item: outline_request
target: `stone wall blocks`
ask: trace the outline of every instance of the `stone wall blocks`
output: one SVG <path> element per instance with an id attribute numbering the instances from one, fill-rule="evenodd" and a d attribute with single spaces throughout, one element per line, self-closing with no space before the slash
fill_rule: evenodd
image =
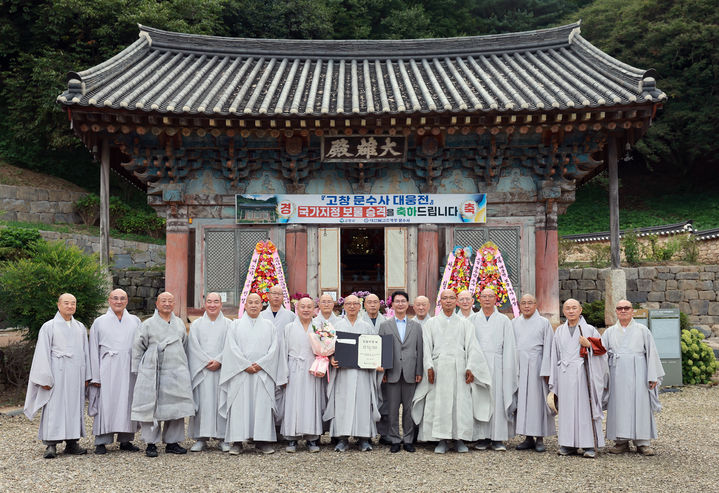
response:
<path id="1" fill-rule="evenodd" d="M 719 316 L 719 302 L 710 302 L 707 311 L 708 314 L 712 316 Z"/>
<path id="2" fill-rule="evenodd" d="M 583 269 L 570 269 L 569 274 L 569 278 L 577 280 L 582 279 L 582 273 Z"/>
<path id="3" fill-rule="evenodd" d="M 599 269 L 597 272 L 597 279 L 601 280 L 605 280 L 609 274 L 610 270 L 611 269 L 604 268 L 606 269 Z M 625 274 L 625 280 L 626 278 L 626 272 Z"/>
<path id="4" fill-rule="evenodd" d="M 636 280 L 638 277 L 638 269 L 634 267 L 630 268 L 626 268 L 624 269 L 626 278 L 628 280 Z"/>
<path id="5" fill-rule="evenodd" d="M 664 280 L 673 280 L 675 279 L 675 275 L 671 273 L 665 273 L 661 272 L 657 274 L 657 279 Z"/>
<path id="6" fill-rule="evenodd" d="M 701 272 L 699 275 L 699 279 L 701 280 L 708 281 L 706 280 L 713 281 L 716 277 L 715 273 L 711 272 Z"/>
<path id="7" fill-rule="evenodd" d="M 8 185 L 0 184 L 0 198 L 13 199 L 15 199 L 17 195 L 17 187 L 12 186 Z"/>
<path id="8" fill-rule="evenodd" d="M 596 282 L 592 280 L 585 280 L 583 279 L 578 281 L 578 288 L 582 290 L 591 290 L 596 289 Z"/>
<path id="9" fill-rule="evenodd" d="M 658 273 L 668 273 L 670 272 L 670 268 L 667 266 L 657 266 L 655 267 Z"/>
<path id="10" fill-rule="evenodd" d="M 679 308 L 679 305 L 676 303 L 667 302 L 663 302 L 660 306 L 661 309 L 674 309 Z"/>
<path id="11" fill-rule="evenodd" d="M 692 280 L 681 280 L 679 281 L 678 282 L 678 289 L 683 290 L 687 290 L 696 289 L 697 287 L 697 282 Z"/>
<path id="12" fill-rule="evenodd" d="M 683 293 L 683 298 L 685 301 L 696 300 L 699 298 L 698 293 L 698 291 L 694 289 L 690 289 L 688 290 L 684 290 Z"/>
<path id="13" fill-rule="evenodd" d="M 578 286 L 578 282 L 576 280 L 570 279 L 572 280 L 568 280 L 563 283 L 565 289 L 570 290 L 576 290 Z"/>
<path id="14" fill-rule="evenodd" d="M 708 315 L 709 302 L 705 300 L 699 300 L 698 299 L 690 301 L 691 311 L 691 315 Z"/>
<path id="15" fill-rule="evenodd" d="M 660 303 L 658 302 L 646 302 L 643 307 L 644 308 L 648 310 L 655 310 L 660 308 Z"/>
<path id="16" fill-rule="evenodd" d="M 670 266 L 670 272 L 676 274 L 684 271 L 683 266 Z"/>
<path id="17" fill-rule="evenodd" d="M 569 270 L 567 269 L 559 269 L 558 272 L 558 278 L 561 282 L 562 281 L 569 279 Z"/>
<path id="18" fill-rule="evenodd" d="M 666 290 L 665 295 L 666 301 L 675 302 L 679 302 L 681 301 L 683 296 L 683 292 L 680 290 Z"/>
<path id="19" fill-rule="evenodd" d="M 602 298 L 602 291 L 596 290 L 591 290 L 586 293 L 587 294 L 586 301 L 590 303 L 596 301 L 601 300 Z"/>
<path id="20" fill-rule="evenodd" d="M 582 274 L 582 279 L 589 280 L 596 280 L 597 278 L 597 273 L 598 269 L 594 268 L 584 268 Z"/>
<path id="21" fill-rule="evenodd" d="M 652 280 L 649 278 L 641 278 L 636 281 L 637 285 L 637 290 L 640 291 L 650 291 L 652 288 Z"/>
<path id="22" fill-rule="evenodd" d="M 713 290 L 713 285 L 714 285 L 713 281 L 705 280 L 701 280 L 696 282 L 697 289 L 702 290 Z"/>
<path id="23" fill-rule="evenodd" d="M 687 314 L 691 314 L 691 307 L 689 303 L 687 302 L 681 302 L 677 304 L 675 303 L 673 304 L 677 306 L 675 306 L 669 307 L 672 308 L 677 308 L 677 307 L 683 312 Z"/>
<path id="24" fill-rule="evenodd" d="M 652 283 L 652 290 L 655 291 L 659 291 L 664 292 L 666 289 L 666 281 L 664 280 L 654 280 Z"/>
<path id="25" fill-rule="evenodd" d="M 562 303 L 568 299 L 571 298 L 571 291 L 569 290 L 561 290 L 560 289 L 559 294 L 560 303 Z"/>
<path id="26" fill-rule="evenodd" d="M 50 200 L 48 190 L 44 189 L 28 187 L 16 187 L 16 198 L 21 200 L 34 201 L 46 201 Z"/>
<path id="27" fill-rule="evenodd" d="M 638 275 L 639 279 L 653 279 L 657 276 L 657 271 L 655 267 L 639 267 L 638 270 Z"/>
<path id="28" fill-rule="evenodd" d="M 665 301 L 665 296 L 664 292 L 659 292 L 653 291 L 648 293 L 647 297 L 647 301 L 650 302 L 661 302 Z"/>
<path id="29" fill-rule="evenodd" d="M 698 280 L 699 278 L 699 273 L 697 272 L 678 272 L 676 275 L 676 279 L 679 280 Z"/>
<path id="30" fill-rule="evenodd" d="M 598 279 L 596 282 L 596 288 L 599 290 L 603 291 L 605 288 L 605 280 Z"/>
<path id="31" fill-rule="evenodd" d="M 704 268 L 704 272 L 711 272 L 715 273 L 719 272 L 719 265 L 705 265 Z"/>
<path id="32" fill-rule="evenodd" d="M 649 300 L 647 298 L 648 296 L 648 292 L 644 291 L 627 291 L 627 300 L 633 303 L 645 303 Z"/>
<path id="33" fill-rule="evenodd" d="M 575 298 L 578 302 L 583 303 L 585 302 L 587 297 L 586 295 L 586 291 L 576 290 L 572 290 L 571 298 Z"/>
<path id="34" fill-rule="evenodd" d="M 678 286 L 678 282 L 675 280 L 667 280 L 666 283 L 666 289 L 668 290 L 677 289 Z"/>
<path id="35" fill-rule="evenodd" d="M 629 291 L 637 291 L 637 280 L 635 279 L 633 280 L 627 280 L 626 283 L 626 290 Z"/>

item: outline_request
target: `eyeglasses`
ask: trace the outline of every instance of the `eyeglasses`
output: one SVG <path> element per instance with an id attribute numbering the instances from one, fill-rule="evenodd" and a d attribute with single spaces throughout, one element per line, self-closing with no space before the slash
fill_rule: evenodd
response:
<path id="1" fill-rule="evenodd" d="M 115 301 L 126 301 L 127 299 L 127 297 L 120 297 L 114 296 L 116 297 L 111 297 L 110 300 Z"/>
<path id="2" fill-rule="evenodd" d="M 358 302 L 347 302 L 343 304 L 346 306 L 358 306 L 361 304 Z"/>
<path id="3" fill-rule="evenodd" d="M 618 311 L 628 311 L 632 309 L 632 307 L 630 306 L 617 306 L 616 309 Z"/>

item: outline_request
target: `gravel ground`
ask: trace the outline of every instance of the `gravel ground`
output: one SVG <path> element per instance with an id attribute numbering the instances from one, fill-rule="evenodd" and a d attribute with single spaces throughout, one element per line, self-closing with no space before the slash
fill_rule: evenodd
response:
<path id="1" fill-rule="evenodd" d="M 362 453 L 355 449 L 339 455 L 325 444 L 319 454 L 310 454 L 302 449 L 297 454 L 288 454 L 278 445 L 276 454 L 265 456 L 246 448 L 241 456 L 230 456 L 214 450 L 184 456 L 166 455 L 161 446 L 159 458 L 146 458 L 143 453 L 120 452 L 116 445 L 108 446 L 108 455 L 63 456 L 50 461 L 42 458 L 44 447 L 37 439 L 37 418 L 31 423 L 23 416 L 0 415 L 0 491 L 197 491 L 393 491 L 661 491 L 674 493 L 681 491 L 713 491 L 719 481 L 717 466 L 719 441 L 719 388 L 687 387 L 676 393 L 664 393 L 660 396 L 665 409 L 658 416 L 659 439 L 652 443 L 658 455 L 646 458 L 635 453 L 619 456 L 603 453 L 595 460 L 556 456 L 556 439 L 547 439 L 548 451 L 544 454 L 512 450 L 521 439 L 512 439 L 508 452 L 474 451 L 464 455 L 450 452 L 443 456 L 435 455 L 430 448 L 420 446 L 415 454 L 406 453 L 390 454 L 387 447 L 376 446 L 374 452 Z M 91 447 L 91 438 L 83 438 L 80 445 Z"/>

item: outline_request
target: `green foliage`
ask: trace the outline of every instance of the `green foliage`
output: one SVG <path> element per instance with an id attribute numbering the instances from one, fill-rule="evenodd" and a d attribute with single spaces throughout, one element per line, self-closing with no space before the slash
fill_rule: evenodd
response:
<path id="1" fill-rule="evenodd" d="M 697 329 L 682 330 L 681 339 L 682 363 L 682 370 L 683 382 L 690 385 L 697 384 L 704 384 L 708 383 L 710 379 L 719 366 L 712 349 L 703 341 L 704 335 Z"/>
<path id="2" fill-rule="evenodd" d="M 680 247 L 679 243 L 676 239 L 671 239 L 663 243 L 659 241 L 658 235 L 649 235 L 647 238 L 649 249 L 647 257 L 656 262 L 661 262 L 670 260 L 679 249 Z"/>
<path id="3" fill-rule="evenodd" d="M 719 43 L 719 10 L 713 0 L 595 0 L 591 4 L 567 17 L 564 21 L 582 19 L 582 35 L 600 48 L 622 61 L 636 67 L 656 69 L 657 87 L 667 94 L 668 100 L 664 108 L 635 148 L 648 163 L 663 164 L 665 168 L 677 170 L 698 183 L 707 178 L 713 178 L 719 156 L 716 151 L 715 121 L 719 108 L 719 100 L 716 96 L 719 91 L 719 58 L 716 47 Z"/>
<path id="4" fill-rule="evenodd" d="M 587 247 L 590 253 L 590 267 L 601 268 L 607 267 L 611 261 L 611 250 L 610 245 L 592 244 Z"/>
<path id="5" fill-rule="evenodd" d="M 697 263 L 699 254 L 699 249 L 697 243 L 696 237 L 689 235 L 684 235 L 678 239 L 679 245 L 680 256 L 681 260 L 691 263 Z"/>
<path id="6" fill-rule="evenodd" d="M 680 331 L 689 330 L 691 329 L 691 323 L 689 317 L 686 313 L 680 311 Z"/>
<path id="7" fill-rule="evenodd" d="M 119 231 L 129 234 L 146 234 L 154 238 L 164 237 L 166 220 L 158 216 L 153 212 L 149 212 L 133 209 L 117 220 L 116 226 Z"/>
<path id="8" fill-rule="evenodd" d="M 0 381 L 17 389 L 21 389 L 26 388 L 34 352 L 35 345 L 27 341 L 18 341 L 9 344 L 0 350 Z"/>
<path id="9" fill-rule="evenodd" d="M 82 219 L 84 224 L 88 226 L 92 226 L 96 224 L 100 214 L 100 197 L 96 194 L 88 194 L 75 202 L 75 208 Z"/>
<path id="10" fill-rule="evenodd" d="M 636 231 L 630 231 L 625 233 L 621 243 L 625 254 L 626 262 L 631 266 L 635 266 L 639 265 L 641 252 L 640 247 Z"/>
<path id="11" fill-rule="evenodd" d="M 41 324 L 54 317 L 57 310 L 56 301 L 59 295 L 65 292 L 72 293 L 77 299 L 77 309 L 75 317 L 86 324 L 91 323 L 106 300 L 108 292 L 104 269 L 100 266 L 98 258 L 85 255 L 75 246 L 68 247 L 63 242 L 38 242 L 32 257 L 4 263 L 0 269 L 0 301 L 5 319 L 10 326 L 28 328 L 27 338 L 36 341 Z"/>
<path id="12" fill-rule="evenodd" d="M 588 323 L 596 327 L 601 327 L 605 326 L 605 300 L 601 299 L 590 303 L 584 303 L 582 306 L 582 315 Z"/>
<path id="13" fill-rule="evenodd" d="M 13 260 L 29 256 L 33 251 L 38 242 L 43 241 L 38 230 L 18 227 L 7 227 L 0 230 L 0 261 L 5 260 Z"/>
<path id="14" fill-rule="evenodd" d="M 574 242 L 567 240 L 560 240 L 558 246 L 558 263 L 559 267 L 567 265 L 569 260 L 569 256 L 576 251 L 576 246 Z"/>

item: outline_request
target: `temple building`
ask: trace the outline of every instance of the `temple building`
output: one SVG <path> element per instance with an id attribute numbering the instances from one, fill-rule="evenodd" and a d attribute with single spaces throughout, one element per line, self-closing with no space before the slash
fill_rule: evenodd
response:
<path id="1" fill-rule="evenodd" d="M 541 312 L 555 319 L 559 313 L 557 217 L 573 202 L 576 187 L 600 171 L 644 134 L 667 96 L 657 88 L 652 73 L 618 61 L 584 40 L 578 23 L 555 28 L 511 34 L 441 39 L 320 41 L 226 38 L 169 32 L 141 26 L 138 40 L 117 55 L 92 68 L 68 74 L 68 87 L 57 99 L 67 111 L 73 129 L 100 161 L 103 181 L 111 169 L 147 190 L 148 203 L 167 220 L 166 288 L 178 298 L 178 313 L 201 306 L 204 293 L 219 290 L 228 305 L 237 304 L 253 247 L 259 240 L 270 239 L 277 245 L 286 268 L 289 291 L 341 296 L 355 290 L 369 290 L 384 296 L 397 287 L 434 299 L 446 256 L 455 245 L 478 247 L 489 239 L 499 246 L 516 293 L 536 293 Z"/>

